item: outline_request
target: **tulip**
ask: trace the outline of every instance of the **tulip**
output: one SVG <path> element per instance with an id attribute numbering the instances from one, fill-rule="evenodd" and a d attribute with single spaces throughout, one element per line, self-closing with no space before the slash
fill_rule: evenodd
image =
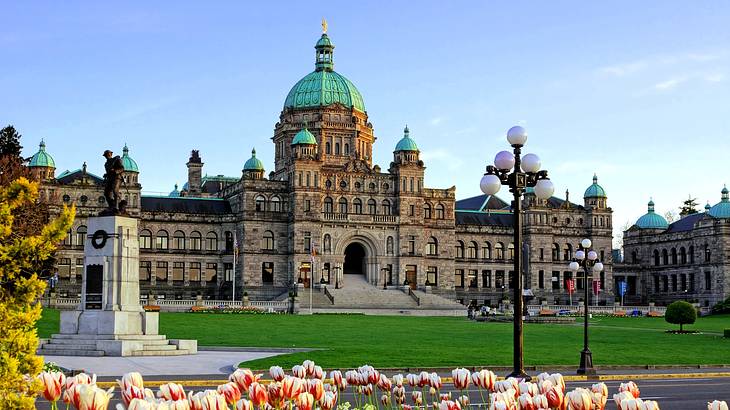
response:
<path id="1" fill-rule="evenodd" d="M 441 401 L 439 404 L 439 410 L 461 410 L 461 408 L 460 403 L 449 400 L 447 401 Z"/>
<path id="2" fill-rule="evenodd" d="M 151 400 L 136 398 L 132 398 L 126 406 L 126 410 L 157 410 L 158 406 L 156 402 Z M 123 410 L 122 406 L 118 404 L 117 406 L 117 410 Z M 129 387 L 135 387 L 134 385 Z"/>
<path id="3" fill-rule="evenodd" d="M 546 392 L 551 390 L 554 386 L 554 384 L 549 380 L 539 380 L 539 378 L 537 383 L 541 394 L 545 394 Z"/>
<path id="4" fill-rule="evenodd" d="M 439 401 L 447 401 L 452 399 L 451 392 L 447 392 L 439 395 Z"/>
<path id="5" fill-rule="evenodd" d="M 374 390 L 372 384 L 368 384 L 364 386 L 361 386 L 361 393 L 367 396 L 373 395 L 372 394 Z"/>
<path id="6" fill-rule="evenodd" d="M 145 389 L 132 385 L 128 385 L 127 389 L 121 391 L 122 400 L 125 405 L 129 405 L 133 399 L 137 399 L 144 400 L 148 398 L 154 398 L 154 393 L 149 389 Z"/>
<path id="7" fill-rule="evenodd" d="M 536 408 L 534 403 L 533 398 L 530 394 L 526 393 L 523 393 L 518 397 L 517 402 L 519 404 L 519 408 L 522 410 L 535 410 Z"/>
<path id="8" fill-rule="evenodd" d="M 632 381 L 631 381 L 627 383 L 620 383 L 618 391 L 621 392 L 630 392 L 634 398 L 639 398 L 640 395 L 640 391 L 637 385 Z"/>
<path id="9" fill-rule="evenodd" d="M 320 401 L 320 405 L 323 410 L 333 410 L 337 402 L 337 392 L 329 391 L 324 393 Z"/>
<path id="10" fill-rule="evenodd" d="M 392 390 L 394 399 L 394 400 L 399 406 L 404 404 L 403 403 L 405 402 L 406 394 L 404 386 L 400 385 L 401 386 L 395 385 Z"/>
<path id="11" fill-rule="evenodd" d="M 302 392 L 297 398 L 297 404 L 298 410 L 312 410 L 314 402 L 314 398 L 311 394 L 307 392 Z"/>
<path id="12" fill-rule="evenodd" d="M 295 399 L 303 392 L 305 388 L 301 379 L 295 377 L 287 376 L 282 382 L 282 393 L 285 398 L 290 401 Z"/>
<path id="13" fill-rule="evenodd" d="M 377 384 L 380 379 L 380 372 L 374 369 L 372 369 L 365 373 L 367 376 L 367 383 L 375 385 L 376 384 Z"/>
<path id="14" fill-rule="evenodd" d="M 144 389 L 144 385 L 143 378 L 140 373 L 136 372 L 129 372 L 124 374 L 120 380 L 116 380 L 119 386 L 122 391 L 126 390 L 128 386 L 135 386 L 141 389 Z"/>
<path id="15" fill-rule="evenodd" d="M 52 403 L 52 408 L 57 408 L 56 403 L 62 395 L 62 389 L 66 381 L 65 375 L 61 372 L 46 372 L 44 371 L 39 374 L 37 378 L 42 382 L 44 389 L 42 394 L 45 399 Z"/>
<path id="16" fill-rule="evenodd" d="M 641 399 L 635 398 L 631 397 L 633 398 L 622 400 L 619 406 L 618 407 L 619 410 L 641 410 L 643 407 L 643 402 Z"/>
<path id="17" fill-rule="evenodd" d="M 94 385 L 80 385 L 78 393 L 79 397 L 78 406 L 77 405 L 78 410 L 105 410 L 108 408 L 109 402 L 112 396 L 113 387 L 108 390 L 104 390 L 99 388 Z"/>
<path id="18" fill-rule="evenodd" d="M 156 410 L 191 410 L 190 405 L 188 400 L 181 400 L 173 401 L 162 401 L 157 404 Z"/>
<path id="19" fill-rule="evenodd" d="M 565 404 L 566 410 L 592 410 L 592 402 L 590 392 L 585 389 L 579 388 L 569 392 L 565 396 Z"/>
<path id="20" fill-rule="evenodd" d="M 325 376 L 325 372 L 323 370 L 321 366 L 314 366 L 314 371 L 313 369 L 312 377 L 318 379 L 322 380 Z"/>
<path id="21" fill-rule="evenodd" d="M 547 398 L 546 396 L 542 394 L 538 394 L 538 395 L 533 396 L 533 401 L 534 409 L 537 410 L 548 409 L 549 404 L 548 403 Z"/>
<path id="22" fill-rule="evenodd" d="M 413 410 L 413 407 L 411 405 L 405 404 L 402 406 L 402 410 Z"/>
<path id="23" fill-rule="evenodd" d="M 306 375 L 310 376 L 313 375 L 314 371 L 315 364 L 314 361 L 310 360 L 306 360 L 302 363 L 302 367 L 305 369 Z"/>
<path id="24" fill-rule="evenodd" d="M 271 366 L 269 370 L 270 375 L 273 380 L 278 382 L 279 381 L 283 380 L 285 376 L 284 370 L 279 366 Z"/>
<path id="25" fill-rule="evenodd" d="M 254 410 L 254 408 L 253 403 L 249 400 L 245 399 L 241 399 L 236 402 L 235 410 Z"/>
<path id="26" fill-rule="evenodd" d="M 606 384 L 602 382 L 594 384 L 591 386 L 591 390 L 593 393 L 597 393 L 605 397 L 608 397 L 608 389 Z"/>
<path id="27" fill-rule="evenodd" d="M 255 406 L 261 407 L 268 402 L 268 391 L 267 387 L 257 382 L 253 382 L 249 387 L 248 393 L 251 400 Z M 229 403 L 234 403 L 238 401 L 242 395 L 240 391 L 238 395 L 233 401 L 229 400 L 227 394 L 226 401 Z"/>
<path id="28" fill-rule="evenodd" d="M 421 392 L 419 391 L 414 390 L 412 393 L 412 399 L 414 403 L 416 406 L 420 406 L 423 402 L 423 397 Z"/>
<path id="29" fill-rule="evenodd" d="M 627 391 L 623 391 L 613 395 L 614 402 L 615 402 L 617 407 L 620 407 L 620 405 L 622 401 L 634 398 L 632 394 Z"/>
<path id="30" fill-rule="evenodd" d="M 539 390 L 537 384 L 529 382 L 520 382 L 518 385 L 518 393 L 521 394 L 529 394 L 527 395 L 533 396 L 539 394 Z"/>
<path id="31" fill-rule="evenodd" d="M 267 387 L 267 392 L 268 404 L 275 408 L 279 408 L 284 398 L 282 388 L 281 382 L 271 382 Z"/>
<path id="32" fill-rule="evenodd" d="M 420 387 L 424 387 L 429 385 L 430 381 L 430 375 L 428 372 L 422 371 L 419 375 L 419 379 L 418 386 Z"/>
<path id="33" fill-rule="evenodd" d="M 563 403 L 564 399 L 563 391 L 557 386 L 552 386 L 551 389 L 544 393 L 548 401 L 549 407 L 552 408 L 561 407 Z"/>
<path id="34" fill-rule="evenodd" d="M 73 405 L 78 408 L 79 404 L 78 388 L 75 386 L 86 385 L 95 385 L 96 379 L 96 375 L 90 376 L 84 373 L 79 373 L 77 376 L 71 377 L 66 378 L 66 389 L 63 395 L 63 399 L 64 403 Z"/>
<path id="35" fill-rule="evenodd" d="M 307 383 L 306 389 L 313 397 L 315 401 L 319 401 L 324 393 L 324 386 L 322 380 L 318 379 L 309 379 Z"/>
<path id="36" fill-rule="evenodd" d="M 380 373 L 380 377 L 377 383 L 378 388 L 385 391 L 389 391 L 392 387 L 392 383 L 390 379 L 385 375 Z"/>
<path id="37" fill-rule="evenodd" d="M 470 401 L 468 396 L 466 395 L 462 395 L 458 397 L 458 402 L 461 406 L 462 407 L 467 407 L 470 405 Z"/>
<path id="38" fill-rule="evenodd" d="M 457 368 L 452 371 L 452 375 L 453 383 L 456 389 L 461 390 L 465 390 L 469 386 L 471 379 L 471 375 L 470 371 L 464 368 Z"/>
<path id="39" fill-rule="evenodd" d="M 260 379 L 261 375 L 262 374 L 254 375 L 250 369 L 236 369 L 236 371 L 229 376 L 229 381 L 234 382 L 238 385 L 240 392 L 248 391 L 251 383 L 256 382 Z"/>
<path id="40" fill-rule="evenodd" d="M 484 369 L 482 371 L 476 372 L 472 374 L 472 382 L 480 388 L 485 389 L 489 391 L 493 390 L 496 379 L 496 375 L 492 372 L 488 370 Z"/>
<path id="41" fill-rule="evenodd" d="M 418 386 L 419 382 L 419 376 L 415 374 L 407 374 L 406 379 L 409 385 L 409 386 L 414 387 Z"/>
<path id="42" fill-rule="evenodd" d="M 390 404 L 391 399 L 389 394 L 382 394 L 379 402 L 385 406 L 389 406 Z"/>
<path id="43" fill-rule="evenodd" d="M 307 373 L 306 374 L 306 369 L 304 366 L 300 365 L 296 365 L 292 367 L 292 374 L 294 377 L 301 378 L 305 378 Z"/>
<path id="44" fill-rule="evenodd" d="M 652 400 L 645 400 L 644 402 L 643 400 L 643 405 L 640 410 L 660 410 L 659 406 L 657 402 Z"/>
<path id="45" fill-rule="evenodd" d="M 175 401 L 179 400 L 186 399 L 186 395 L 184 389 L 180 384 L 174 383 L 167 383 L 160 386 L 156 397 L 162 398 L 165 400 L 171 400 Z"/>
<path id="46" fill-rule="evenodd" d="M 712 402 L 708 402 L 708 407 L 707 405 L 708 410 L 728 410 L 728 406 L 726 402 L 722 401 L 715 400 Z"/>
<path id="47" fill-rule="evenodd" d="M 594 410 L 604 410 L 606 405 L 607 399 L 607 395 L 605 396 L 600 393 L 592 392 L 591 393 L 591 398 Z"/>

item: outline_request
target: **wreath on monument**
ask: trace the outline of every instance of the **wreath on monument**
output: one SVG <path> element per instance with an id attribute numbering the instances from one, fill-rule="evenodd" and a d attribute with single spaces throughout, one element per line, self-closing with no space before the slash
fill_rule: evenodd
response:
<path id="1" fill-rule="evenodd" d="M 100 249 L 104 247 L 109 236 L 106 231 L 102 230 L 97 230 L 92 236 L 91 240 L 92 246 L 96 249 Z"/>

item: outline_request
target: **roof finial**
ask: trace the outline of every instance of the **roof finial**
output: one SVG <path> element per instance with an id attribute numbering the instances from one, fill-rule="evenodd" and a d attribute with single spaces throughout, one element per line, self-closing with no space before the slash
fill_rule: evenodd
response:
<path id="1" fill-rule="evenodd" d="M 596 184 L 597 182 L 597 175 L 594 171 L 593 179 L 593 183 Z"/>
<path id="2" fill-rule="evenodd" d="M 42 138 L 40 143 L 39 146 L 40 150 L 43 151 L 45 150 L 45 146 L 46 146 L 43 138 Z"/>
<path id="3" fill-rule="evenodd" d="M 409 129 L 407 125 L 407 123 L 404 129 L 404 136 L 409 136 Z"/>
<path id="4" fill-rule="evenodd" d="M 129 149 L 126 142 L 125 143 L 125 144 L 123 148 L 123 155 L 127 155 L 129 151 Z"/>
<path id="5" fill-rule="evenodd" d="M 252 157 L 256 157 L 256 151 L 254 147 L 252 150 Z"/>
<path id="6" fill-rule="evenodd" d="M 84 161 L 82 165 L 82 170 L 83 174 L 86 174 L 87 172 L 87 163 Z"/>
<path id="7" fill-rule="evenodd" d="M 321 24 L 322 28 L 322 33 L 325 34 L 327 33 L 327 29 L 328 27 L 326 19 L 323 16 Z"/>

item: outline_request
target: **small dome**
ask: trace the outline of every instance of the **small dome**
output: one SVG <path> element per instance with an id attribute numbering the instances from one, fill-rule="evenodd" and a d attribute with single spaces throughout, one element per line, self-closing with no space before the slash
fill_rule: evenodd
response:
<path id="1" fill-rule="evenodd" d="M 711 210 L 711 204 L 710 206 L 709 202 L 707 202 L 704 208 L 705 210 L 705 212 L 709 212 L 710 208 Z"/>
<path id="2" fill-rule="evenodd" d="M 138 166 L 135 160 L 131 158 L 128 154 L 129 154 L 129 149 L 125 143 L 123 150 L 123 155 L 121 159 L 123 165 L 126 172 L 139 172 Z"/>
<path id="3" fill-rule="evenodd" d="M 39 151 L 33 155 L 29 163 L 28 167 L 42 167 L 55 168 L 55 162 L 50 154 L 47 153 L 45 147 L 45 143 L 42 139 L 39 145 Z"/>
<path id="4" fill-rule="evenodd" d="M 415 142 L 409 135 L 409 130 L 407 125 L 404 130 L 404 135 L 402 139 L 398 142 L 395 148 L 395 151 L 414 151 L 418 152 L 419 150 Z"/>
<path id="5" fill-rule="evenodd" d="M 721 201 L 710 208 L 708 212 L 710 215 L 716 218 L 730 218 L 730 202 L 728 188 L 724 187 L 721 192 Z"/>
<path id="6" fill-rule="evenodd" d="M 305 125 L 294 137 L 291 145 L 318 145 L 315 136 L 309 131 Z"/>
<path id="7" fill-rule="evenodd" d="M 331 41 L 326 33 L 323 33 L 318 41 L 315 46 L 315 48 L 322 47 L 330 47 L 334 48 Z"/>
<path id="8" fill-rule="evenodd" d="M 262 162 L 256 157 L 256 153 L 255 149 L 253 149 L 251 158 L 246 161 L 244 165 L 244 171 L 264 171 L 264 167 Z"/>
<path id="9" fill-rule="evenodd" d="M 177 182 L 174 186 L 174 190 L 169 193 L 168 197 L 180 197 L 180 192 L 178 189 L 178 185 Z"/>
<path id="10" fill-rule="evenodd" d="M 584 194 L 584 198 L 606 198 L 607 196 L 604 189 L 597 183 L 597 177 L 594 173 L 593 180 L 593 184 L 589 186 L 586 190 Z"/>
<path id="11" fill-rule="evenodd" d="M 665 218 L 655 213 L 653 200 L 650 200 L 648 204 L 648 212 L 639 218 L 635 224 L 638 228 L 643 229 L 668 229 L 668 224 Z"/>

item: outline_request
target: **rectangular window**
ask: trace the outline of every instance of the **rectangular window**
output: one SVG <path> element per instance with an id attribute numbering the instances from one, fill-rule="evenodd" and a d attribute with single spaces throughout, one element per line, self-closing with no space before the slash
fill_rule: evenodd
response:
<path id="1" fill-rule="evenodd" d="M 515 278 L 514 271 L 509 271 L 508 275 L 509 275 L 508 279 L 509 283 L 509 287 L 510 289 L 514 289 L 515 283 Z"/>
<path id="2" fill-rule="evenodd" d="M 409 208 L 409 216 L 414 216 L 415 214 L 415 205 L 411 204 Z"/>
<path id="3" fill-rule="evenodd" d="M 505 289 L 506 285 L 505 280 L 505 272 L 502 270 L 497 270 L 495 273 L 495 285 L 497 289 Z"/>
<path id="4" fill-rule="evenodd" d="M 551 281 L 553 290 L 559 290 L 561 281 L 560 280 L 560 272 L 558 271 L 553 271 Z"/>
<path id="5" fill-rule="evenodd" d="M 694 292 L 695 290 L 695 275 L 694 273 L 690 273 L 689 278 L 689 290 L 690 292 Z"/>
<path id="6" fill-rule="evenodd" d="M 193 250 L 200 251 L 202 246 L 202 240 L 201 236 L 197 235 L 193 234 L 195 235 L 191 235 L 190 240 L 190 249 Z"/>
<path id="7" fill-rule="evenodd" d="M 75 273 L 77 281 L 78 281 L 82 280 L 83 276 L 84 266 L 84 259 L 82 258 L 77 258 L 76 260 L 75 269 Z"/>
<path id="8" fill-rule="evenodd" d="M 660 282 L 659 277 L 660 276 L 656 275 L 654 277 L 654 292 L 657 293 L 660 291 Z"/>
<path id="9" fill-rule="evenodd" d="M 207 282 L 217 282 L 217 263 L 206 263 L 206 267 L 205 276 L 204 280 Z"/>
<path id="10" fill-rule="evenodd" d="M 538 275 L 538 285 L 539 289 L 543 289 L 545 288 L 544 283 L 544 272 L 543 270 L 539 270 Z"/>
<path id="11" fill-rule="evenodd" d="M 184 262 L 173 262 L 173 270 L 172 268 L 173 281 L 183 281 L 184 279 Z"/>
<path id="12" fill-rule="evenodd" d="M 174 237 L 173 235 L 173 243 L 174 249 L 178 249 L 182 250 L 185 249 L 185 237 L 183 236 L 179 236 L 175 235 Z"/>
<path id="13" fill-rule="evenodd" d="M 710 271 L 705 271 L 704 275 L 705 277 L 705 290 L 709 291 L 710 289 L 711 291 L 712 287 L 711 275 Z"/>
<path id="14" fill-rule="evenodd" d="M 485 288 L 491 288 L 492 286 L 492 279 L 491 270 L 482 270 L 482 286 Z"/>
<path id="15" fill-rule="evenodd" d="M 662 276 L 663 287 L 662 285 L 663 291 L 664 292 L 668 292 L 669 290 L 669 284 L 668 277 L 665 275 Z"/>
<path id="16" fill-rule="evenodd" d="M 157 236 L 156 237 L 156 249 L 164 250 L 168 249 L 168 236 L 164 235 L 159 235 Z"/>
<path id="17" fill-rule="evenodd" d="M 469 288 L 478 288 L 478 281 L 477 270 L 469 270 L 468 273 L 468 278 Z"/>
<path id="18" fill-rule="evenodd" d="M 152 243 L 151 236 L 147 235 L 143 235 L 139 237 L 140 244 L 140 248 L 143 249 L 151 249 L 152 247 Z"/>
<path id="19" fill-rule="evenodd" d="M 273 262 L 266 262 L 262 263 L 262 282 L 265 283 L 273 283 L 274 271 L 274 266 Z"/>
<path id="20" fill-rule="evenodd" d="M 168 262 L 158 261 L 156 265 L 156 269 L 155 274 L 157 282 L 158 281 L 167 281 L 168 277 Z"/>
<path id="21" fill-rule="evenodd" d="M 674 274 L 672 275 L 671 276 L 671 281 L 672 291 L 675 292 L 678 290 L 678 283 L 677 276 L 678 275 Z"/>
<path id="22" fill-rule="evenodd" d="M 687 275 L 685 274 L 681 274 L 680 278 L 681 280 L 681 290 L 683 291 L 687 291 Z"/>
<path id="23" fill-rule="evenodd" d="M 457 269 L 455 272 L 455 280 L 454 284 L 456 288 L 460 288 L 463 289 L 464 287 L 464 270 L 462 269 Z"/>
<path id="24" fill-rule="evenodd" d="M 415 255 L 415 251 L 416 247 L 415 242 L 415 236 L 411 236 L 413 235 L 409 236 L 408 247 L 408 251 L 409 255 Z"/>
<path id="25" fill-rule="evenodd" d="M 304 232 L 304 251 L 307 252 L 311 252 L 311 245 L 312 247 L 311 240 L 311 232 L 310 232 L 306 231 L 308 232 Z"/>
<path id="26" fill-rule="evenodd" d="M 211 232 L 207 235 L 206 240 L 206 249 L 210 251 L 217 251 L 218 249 L 217 235 L 216 235 L 212 232 Z"/>
<path id="27" fill-rule="evenodd" d="M 539 258 L 542 262 L 544 259 L 544 248 L 540 248 L 539 257 Z"/>
<path id="28" fill-rule="evenodd" d="M 201 279 L 201 263 L 197 262 L 193 262 L 190 265 L 189 281 L 199 282 Z"/>
<path id="29" fill-rule="evenodd" d="M 311 200 L 305 200 L 304 207 L 304 212 L 309 212 L 311 209 Z"/>
<path id="30" fill-rule="evenodd" d="M 426 285 L 429 286 L 437 286 L 437 267 L 433 266 L 429 266 L 428 268 L 427 266 L 426 279 Z"/>
<path id="31" fill-rule="evenodd" d="M 152 273 L 152 265 L 150 261 L 140 261 L 140 265 L 139 278 L 140 281 L 150 281 Z"/>
<path id="32" fill-rule="evenodd" d="M 58 264 L 57 268 L 58 270 L 58 276 L 61 278 L 68 278 L 70 277 L 71 267 L 71 259 L 69 258 L 60 258 Z"/>
<path id="33" fill-rule="evenodd" d="M 224 277 L 226 282 L 232 282 L 233 280 L 233 264 L 231 263 L 225 263 L 224 266 Z"/>

